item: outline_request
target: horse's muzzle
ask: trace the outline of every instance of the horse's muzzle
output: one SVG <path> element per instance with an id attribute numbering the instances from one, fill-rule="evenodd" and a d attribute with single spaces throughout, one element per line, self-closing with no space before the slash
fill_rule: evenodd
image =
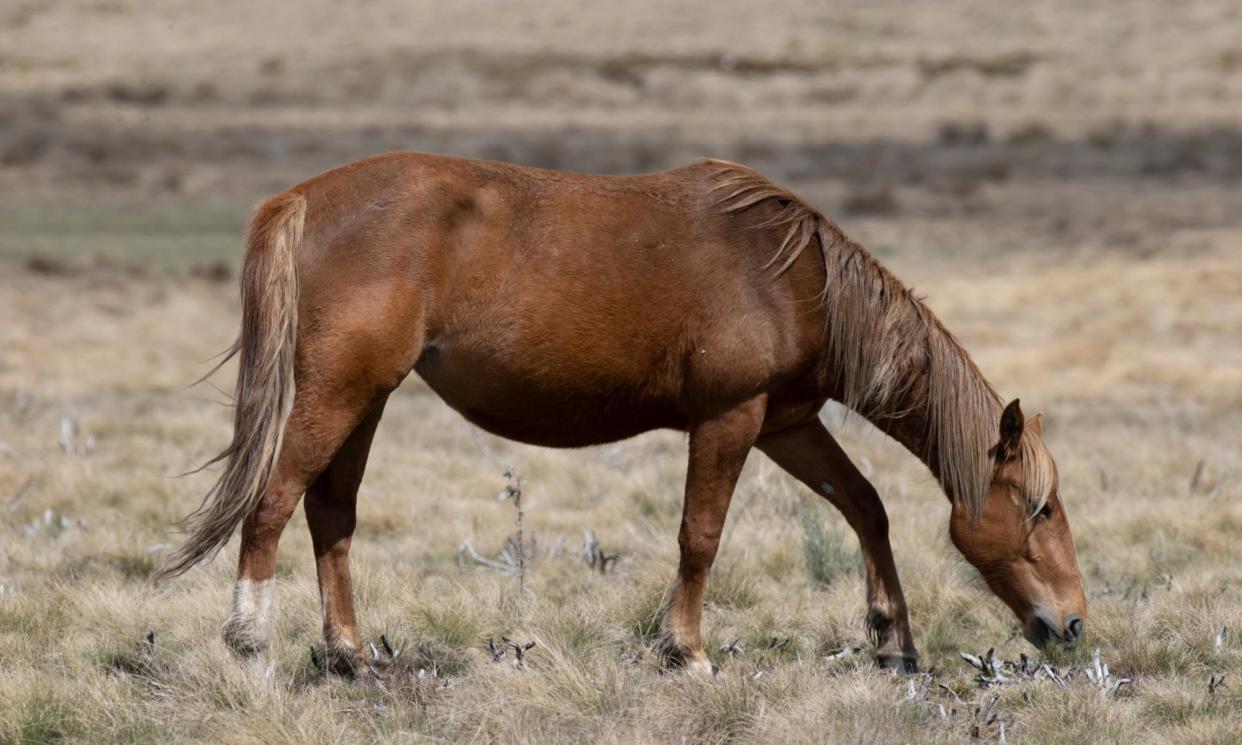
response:
<path id="1" fill-rule="evenodd" d="M 1085 630 L 1085 623 L 1079 614 L 1072 614 L 1066 618 L 1065 626 L 1059 629 L 1053 624 L 1041 613 L 1037 612 L 1026 625 L 1024 632 L 1025 638 L 1034 645 L 1042 648 L 1054 639 L 1069 645 L 1077 644 Z"/>

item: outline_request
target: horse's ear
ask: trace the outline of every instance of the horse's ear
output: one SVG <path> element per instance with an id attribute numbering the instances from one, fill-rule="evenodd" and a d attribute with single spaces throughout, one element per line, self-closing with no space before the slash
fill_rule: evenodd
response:
<path id="1" fill-rule="evenodd" d="M 1032 416 L 1026 426 L 1036 434 L 1042 436 L 1043 412 L 1038 412 Z"/>
<path id="2" fill-rule="evenodd" d="M 1015 399 L 1005 407 L 1001 416 L 999 430 L 1000 439 L 993 448 L 991 453 L 998 462 L 1008 461 L 1017 455 L 1020 441 L 1025 424 L 1024 416 L 1020 407 L 1019 399 Z"/>

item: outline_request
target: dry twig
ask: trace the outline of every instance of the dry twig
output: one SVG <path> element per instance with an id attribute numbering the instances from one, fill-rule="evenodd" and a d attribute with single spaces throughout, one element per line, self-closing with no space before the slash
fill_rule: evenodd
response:
<path id="1" fill-rule="evenodd" d="M 459 568 L 464 569 L 467 558 L 479 565 L 505 572 L 514 573 L 519 571 L 518 567 L 504 561 L 488 559 L 479 554 L 468 540 L 463 539 L 457 553 L 457 561 Z"/>
<path id="2" fill-rule="evenodd" d="M 616 553 L 607 553 L 601 547 L 593 531 L 584 528 L 583 533 L 583 548 L 580 554 L 589 567 L 597 570 L 602 574 L 606 574 L 610 565 L 615 563 L 620 555 Z"/>
<path id="3" fill-rule="evenodd" d="M 1208 690 L 1210 695 L 1214 695 L 1218 689 L 1225 685 L 1225 674 L 1218 675 L 1212 674 L 1209 679 Z"/>
<path id="4" fill-rule="evenodd" d="M 849 657 L 861 651 L 863 647 L 853 646 L 847 646 L 840 649 L 831 651 L 823 656 L 823 660 L 829 662 L 838 660 Z"/>
<path id="5" fill-rule="evenodd" d="M 513 649 L 515 656 L 515 661 L 514 666 L 517 668 L 524 668 L 525 662 L 524 658 L 527 651 L 528 651 L 536 646 L 536 642 L 532 641 L 524 643 L 518 643 L 503 635 L 502 640 L 509 648 Z"/>
<path id="6" fill-rule="evenodd" d="M 740 637 L 734 639 L 731 643 L 725 644 L 720 646 L 719 650 L 722 654 L 726 654 L 731 658 L 744 653 L 744 649 L 740 644 Z"/>

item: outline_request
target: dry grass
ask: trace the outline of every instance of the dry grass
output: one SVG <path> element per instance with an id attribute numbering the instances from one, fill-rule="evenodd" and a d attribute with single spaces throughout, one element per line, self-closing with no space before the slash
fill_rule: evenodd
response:
<path id="1" fill-rule="evenodd" d="M 742 653 L 715 655 L 723 670 L 715 683 L 657 674 L 650 650 L 653 611 L 672 569 L 684 444 L 670 433 L 578 452 L 547 451 L 487 440 L 503 461 L 517 464 L 525 477 L 526 530 L 539 538 L 523 595 L 514 576 L 456 562 L 462 539 L 495 556 L 513 529 L 513 509 L 495 498 L 507 481 L 476 447 L 466 425 L 417 381 L 406 384 L 391 402 L 362 492 L 355 564 L 364 636 L 391 640 L 410 666 L 376 685 L 326 678 L 311 661 L 320 627 L 309 544 L 300 516 L 287 531 L 279 562 L 278 640 L 270 656 L 252 665 L 231 660 L 217 637 L 232 567 L 227 557 L 157 590 L 145 583 L 155 558 L 167 548 L 167 526 L 195 501 L 209 475 L 171 479 L 227 439 L 228 413 L 209 388 L 179 389 L 231 337 L 236 310 L 230 287 L 173 277 L 131 278 L 111 270 L 49 278 L 3 269 L 5 325 L 0 333 L 0 434 L 18 456 L 0 456 L 0 496 L 6 524 L 0 556 L 1 733 L 11 740 L 163 740 L 169 730 L 188 741 L 376 741 L 406 737 L 516 741 L 761 740 L 956 741 L 976 725 L 972 708 L 986 697 L 958 651 L 1031 654 L 1004 608 L 979 586 L 944 538 L 948 505 L 916 460 L 864 426 L 834 424 L 890 505 L 894 542 L 926 668 L 967 703 L 932 685 L 926 701 L 905 701 L 908 681 L 874 670 L 862 655 L 823 661 L 834 649 L 866 645 L 855 543 L 838 517 L 756 454 L 739 488 L 708 602 L 705 627 L 713 649 L 737 640 Z M 1134 679 L 1118 697 L 1104 697 L 1081 675 L 1064 690 L 1047 680 L 1004 687 L 994 709 L 1010 741 L 1079 742 L 1088 717 L 1099 740 L 1128 739 L 1151 730 L 1174 742 L 1229 741 L 1239 724 L 1242 612 L 1242 462 L 1238 450 L 1242 331 L 1223 320 L 1242 316 L 1242 270 L 1231 256 L 1212 253 L 1136 262 L 1105 258 L 1081 269 L 1041 266 L 1036 257 L 1015 259 L 1005 272 L 943 274 L 943 265 L 909 267 L 1001 388 L 1048 412 L 1048 439 L 1059 460 L 1091 601 L 1088 647 L 1053 658 L 1060 667 L 1083 662 L 1093 646 L 1116 675 Z M 536 642 L 523 669 L 491 661 L 488 638 Z M 622 558 L 601 575 L 579 557 L 583 528 Z M 1227 682 L 1209 694 L 1212 674 Z M 1235 630 L 1213 646 L 1219 628 Z"/>
<path id="2" fill-rule="evenodd" d="M 972 179 L 945 178 L 959 160 L 970 169 L 1004 174 L 988 157 L 943 155 L 924 166 L 908 153 L 850 152 L 841 145 L 931 140 L 972 151 L 1003 143 L 1022 143 L 1032 167 L 1097 175 L 1101 164 L 1094 151 L 1131 151 L 1133 169 L 1212 170 L 1239 143 L 1237 112 L 1242 105 L 1242 8 L 1233 0 L 1084 2 L 1041 0 L 1016 7 L 975 0 L 937 2 L 788 0 L 778 11 L 746 0 L 632 0 L 621 6 L 565 0 L 500 4 L 487 0 L 373 0 L 345 5 L 327 0 L 301 2 L 89 0 L 12 0 L 0 12 L 7 39 L 0 58 L 0 186 L 59 205 L 80 191 L 171 193 L 203 203 L 224 192 L 254 199 L 307 173 L 385 149 L 411 148 L 513 160 L 535 165 L 631 171 L 676 164 L 707 155 L 745 162 L 781 177 L 883 178 L 891 183 L 864 185 L 854 208 L 891 211 L 883 190 L 912 167 L 921 179 L 967 190 Z"/>
<path id="3" fill-rule="evenodd" d="M 487 25 L 473 3 L 395 3 L 274 5 L 244 17 L 240 3 L 163 2 L 156 13 L 133 1 L 18 2 L 0 12 L 15 41 L 0 51 L 0 434 L 0 743 L 131 742 L 661 741 L 956 742 L 972 737 L 1013 742 L 1236 742 L 1242 722 L 1242 225 L 1237 207 L 1238 7 L 1229 2 L 1101 4 L 1048 0 L 1019 8 L 969 0 L 935 4 L 802 2 L 756 15 L 753 3 L 641 3 L 622 14 L 555 0 L 530 13 L 517 4 L 488 5 Z M 985 689 L 960 653 L 1034 656 L 1010 615 L 957 556 L 946 536 L 948 504 L 924 468 L 900 447 L 833 408 L 824 415 L 888 504 L 895 551 L 928 681 L 890 676 L 850 649 L 867 647 L 857 542 L 836 513 L 755 454 L 738 488 L 708 598 L 704 629 L 721 676 L 714 682 L 656 672 L 653 616 L 673 570 L 686 444 L 670 432 L 570 453 L 483 439 L 524 477 L 524 534 L 535 539 L 526 579 L 457 559 L 462 541 L 495 558 L 515 528 L 503 473 L 481 453 L 465 423 L 415 379 L 392 396 L 361 492 L 354 566 L 363 637 L 400 652 L 377 679 L 350 682 L 324 675 L 315 661 L 321 626 L 309 538 L 300 513 L 287 530 L 278 560 L 276 644 L 262 661 L 238 663 L 219 641 L 235 551 L 159 589 L 147 577 L 175 540 L 168 527 L 195 505 L 214 474 L 176 478 L 228 442 L 230 413 L 211 386 L 185 389 L 233 339 L 239 311 L 231 281 L 248 201 L 328 164 L 401 145 L 583 168 L 645 169 L 717 154 L 758 165 L 802 192 L 921 292 L 1002 393 L 1046 414 L 1046 439 L 1057 458 L 1090 600 L 1086 644 L 1048 659 L 1057 673 L 1078 669 L 1062 687 L 1046 676 Z M 1121 689 L 1105 696 L 1082 670 L 1095 647 Z M 581 558 L 585 530 L 613 560 L 604 573 Z M 504 637 L 530 647 L 520 667 L 488 650 Z M 213 383 L 231 390 L 229 367 Z"/>

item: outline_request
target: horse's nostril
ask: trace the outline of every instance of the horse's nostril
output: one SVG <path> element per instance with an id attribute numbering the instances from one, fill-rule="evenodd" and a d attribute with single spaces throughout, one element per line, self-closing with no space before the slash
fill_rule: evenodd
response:
<path id="1" fill-rule="evenodd" d="M 1071 641 L 1075 641 L 1081 637 L 1084 629 L 1084 623 L 1081 617 L 1075 614 L 1070 617 L 1067 623 L 1067 640 Z"/>

